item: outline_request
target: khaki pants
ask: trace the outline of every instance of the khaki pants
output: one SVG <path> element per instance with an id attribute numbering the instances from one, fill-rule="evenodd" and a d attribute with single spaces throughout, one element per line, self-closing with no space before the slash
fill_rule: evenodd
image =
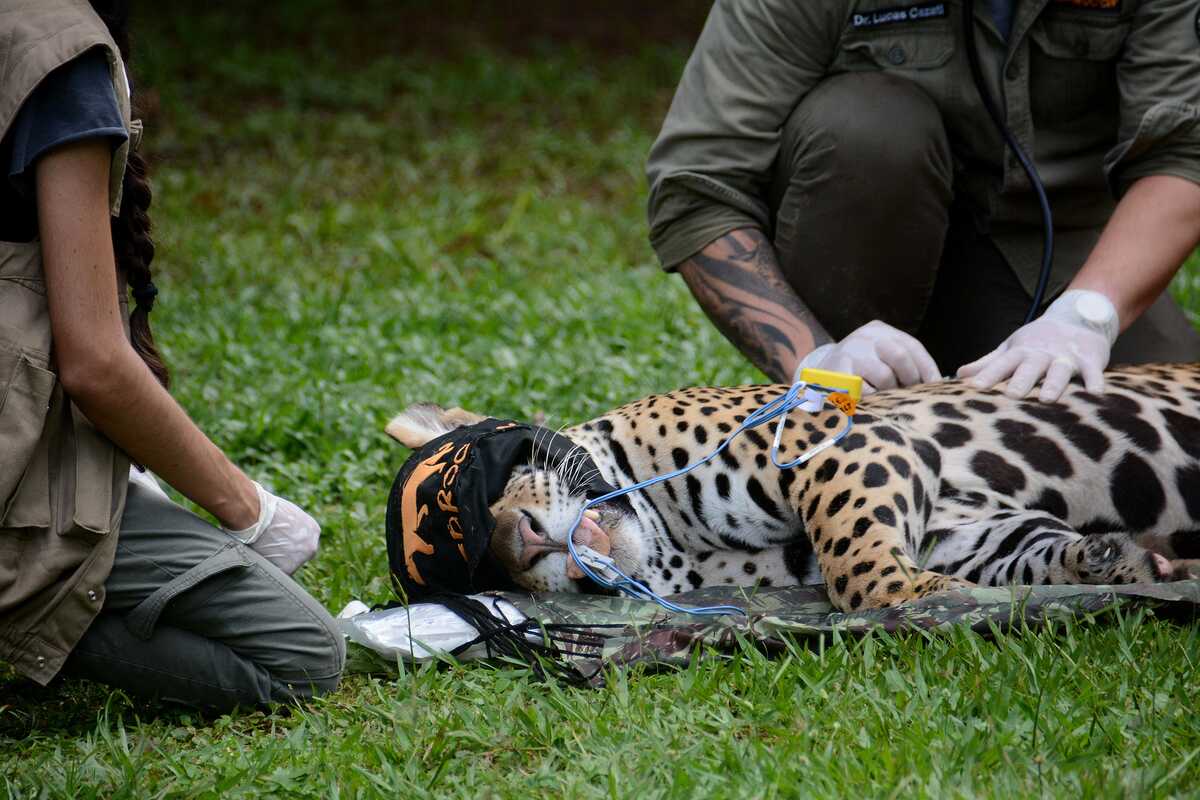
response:
<path id="1" fill-rule="evenodd" d="M 191 513 L 143 487 L 131 483 L 112 573 L 107 581 L 105 606 L 68 659 L 63 674 L 96 680 L 132 693 L 222 711 L 236 706 L 284 702 L 332 690 L 338 683 L 345 655 L 344 641 L 327 611 L 290 578 L 253 551 Z"/>
<path id="2" fill-rule="evenodd" d="M 955 205 L 952 153 L 940 114 L 931 98 L 908 81 L 879 73 L 852 73 L 829 78 L 803 99 L 785 123 L 771 189 L 775 247 L 785 276 L 833 337 L 840 338 L 871 319 L 880 319 L 921 338 L 945 375 L 991 350 L 1022 324 L 1032 300 L 988 236 L 977 231 L 973 213 Z M 1200 338 L 1176 304 L 1165 293 L 1117 339 L 1110 363 L 1183 362 L 1200 360 Z"/>

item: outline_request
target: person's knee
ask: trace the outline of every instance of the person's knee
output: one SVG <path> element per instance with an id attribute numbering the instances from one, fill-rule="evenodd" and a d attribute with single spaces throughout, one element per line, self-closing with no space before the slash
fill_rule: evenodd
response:
<path id="1" fill-rule="evenodd" d="M 213 582 L 180 596 L 170 614 L 177 622 L 223 642 L 268 674 L 273 687 L 273 699 L 284 700 L 328 692 L 337 686 L 343 669 L 346 652 L 345 640 L 331 614 L 300 585 L 258 554 L 239 544 L 239 554 L 248 561 L 248 568 L 229 572 L 226 579 Z"/>
<path id="2" fill-rule="evenodd" d="M 305 593 L 303 597 L 303 610 L 291 624 L 280 630 L 274 638 L 275 657 L 265 659 L 275 680 L 284 684 L 301 696 L 326 693 L 335 689 L 340 680 L 346 657 L 345 638 L 328 612 Z M 303 592 L 297 585 L 297 591 Z"/>
<path id="3" fill-rule="evenodd" d="M 340 683 L 345 659 L 345 648 L 344 639 L 334 631 L 321 628 L 292 638 L 281 647 L 286 653 L 287 668 L 271 670 L 272 698 L 275 702 L 283 702 L 320 696 L 334 691 Z M 295 647 L 306 638 L 302 648 Z"/>
<path id="4" fill-rule="evenodd" d="M 952 160 L 942 118 L 932 98 L 910 81 L 883 73 L 849 73 L 828 78 L 812 90 L 791 113 L 784 124 L 779 165 L 789 171 L 819 170 L 825 174 L 860 177 L 876 185 L 912 185 L 913 181 L 932 176 L 949 191 L 952 179 Z"/>
<path id="5" fill-rule="evenodd" d="M 802 299 L 817 312 L 823 327 L 838 339 L 872 319 L 878 319 L 912 332 L 918 328 L 935 282 L 948 226 L 953 189 L 953 172 L 949 146 L 939 111 L 929 96 L 909 81 L 878 73 L 852 73 L 826 79 L 804 98 L 786 121 L 771 186 L 773 222 L 772 240 L 784 277 Z"/>

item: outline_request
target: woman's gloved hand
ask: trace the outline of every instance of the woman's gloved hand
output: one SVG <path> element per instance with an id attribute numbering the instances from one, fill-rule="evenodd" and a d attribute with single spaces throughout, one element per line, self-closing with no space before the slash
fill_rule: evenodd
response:
<path id="1" fill-rule="evenodd" d="M 1058 401 L 1074 374 L 1081 374 L 1088 392 L 1104 391 L 1103 371 L 1109 362 L 1111 348 L 1119 332 L 1118 314 L 1111 301 L 1101 293 L 1088 290 L 1069 290 L 1055 300 L 1041 317 L 1019 328 L 1004 342 L 989 354 L 960 368 L 957 374 L 975 388 L 987 389 L 1007 379 L 1006 396 L 1022 398 L 1041 380 L 1042 386 L 1038 396 L 1041 402 Z"/>
<path id="2" fill-rule="evenodd" d="M 310 515 L 288 500 L 274 496 L 255 481 L 260 504 L 259 520 L 249 528 L 235 531 L 223 529 L 228 533 L 242 542 L 271 562 L 286 574 L 291 575 L 316 554 L 319 544 L 320 526 Z"/>
<path id="3" fill-rule="evenodd" d="M 866 392 L 940 380 L 940 373 L 934 359 L 916 338 L 879 320 L 874 320 L 856 329 L 839 342 L 822 345 L 811 352 L 799 363 L 794 380 L 804 368 L 816 368 L 860 375 L 868 385 L 863 388 Z"/>

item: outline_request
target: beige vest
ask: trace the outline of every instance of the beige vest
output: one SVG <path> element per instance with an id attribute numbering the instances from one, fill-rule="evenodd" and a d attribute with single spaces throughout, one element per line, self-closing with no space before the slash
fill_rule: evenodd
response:
<path id="1" fill-rule="evenodd" d="M 105 582 L 111 569 L 127 489 L 128 458 L 95 429 L 63 393 L 57 380 L 39 241 L 27 243 L 0 242 L 0 658 L 13 664 L 19 672 L 44 685 L 54 676 L 102 606 Z M 102 47 L 108 56 L 115 91 L 126 128 L 130 127 L 129 95 L 122 60 L 104 24 L 84 0 L 0 0 L 0 140 L 7 133 L 24 101 L 50 72 L 91 48 Z M 110 187 L 111 211 L 117 214 L 128 145 L 124 145 L 114 153 Z M 122 289 L 121 308 L 127 311 Z"/>

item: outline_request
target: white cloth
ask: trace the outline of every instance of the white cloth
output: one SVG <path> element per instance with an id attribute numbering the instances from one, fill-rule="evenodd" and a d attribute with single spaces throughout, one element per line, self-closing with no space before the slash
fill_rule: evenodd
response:
<path id="1" fill-rule="evenodd" d="M 338 628 L 352 641 L 374 651 L 390 661 L 424 662 L 451 657 L 457 649 L 479 637 L 479 631 L 451 610 L 438 603 L 418 603 L 408 606 L 371 611 L 361 601 L 353 600 L 337 616 Z M 522 621 L 527 617 L 515 606 L 501 598 L 485 594 L 468 595 L 480 602 L 497 621 L 511 625 Z M 452 656 L 460 661 L 486 657 L 491 654 L 486 644 L 477 644 Z M 531 643 L 541 643 L 543 634 L 536 627 L 524 635 Z"/>

